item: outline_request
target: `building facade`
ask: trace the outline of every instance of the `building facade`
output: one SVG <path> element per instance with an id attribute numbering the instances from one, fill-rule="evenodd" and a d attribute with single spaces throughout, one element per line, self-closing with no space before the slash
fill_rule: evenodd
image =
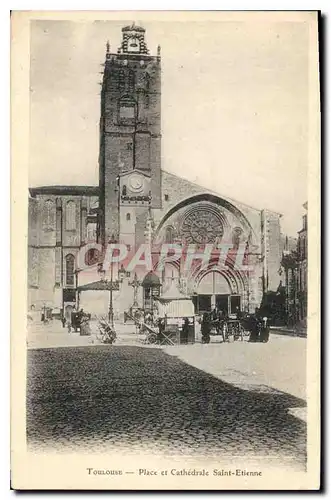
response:
<path id="1" fill-rule="evenodd" d="M 101 93 L 99 170 L 99 186 L 47 186 L 30 189 L 29 210 L 29 304 L 39 308 L 44 305 L 61 310 L 77 305 L 77 289 L 85 287 L 79 298 L 81 306 L 102 313 L 107 306 L 109 293 L 95 285 L 100 279 L 97 262 L 89 262 L 88 272 L 79 268 L 75 259 L 78 252 L 88 243 L 103 248 L 112 240 L 125 244 L 129 253 L 147 243 L 158 249 L 164 243 L 180 245 L 184 248 L 194 248 L 197 254 L 205 252 L 206 246 L 228 245 L 228 252 L 222 266 L 212 251 L 208 264 L 196 257 L 188 268 L 185 264 L 187 255 L 175 262 L 167 262 L 161 271 L 156 263 L 151 272 L 142 265 L 126 276 L 114 294 L 114 310 L 119 314 L 128 309 L 136 298 L 140 306 L 146 305 L 153 290 L 146 286 L 146 276 L 154 278 L 150 282 L 159 283 L 159 291 L 165 290 L 174 279 L 182 291 L 193 298 L 197 311 L 207 310 L 216 305 L 231 312 L 239 308 L 252 312 L 260 305 L 264 292 L 278 289 L 280 279 L 279 272 L 281 260 L 280 214 L 248 206 L 214 191 L 208 190 L 166 170 L 161 161 L 161 48 L 157 48 L 156 55 L 150 55 L 145 38 L 145 29 L 133 25 L 122 28 L 122 44 L 116 52 L 112 52 L 107 42 Z M 234 264 L 240 247 L 245 249 L 243 257 L 244 266 L 237 268 Z M 135 274 L 138 285 L 131 285 Z"/>
<path id="2" fill-rule="evenodd" d="M 286 319 L 289 326 L 306 327 L 307 311 L 308 285 L 308 238 L 307 213 L 302 216 L 302 227 L 298 233 L 298 237 L 294 248 L 286 244 L 283 251 L 282 266 L 284 273 L 285 280 L 286 310 Z M 304 210 L 307 212 L 308 206 L 307 201 L 303 206 Z"/>
<path id="3" fill-rule="evenodd" d="M 298 320 L 301 322 L 306 320 L 307 316 L 307 309 L 308 287 L 308 230 L 307 217 L 308 203 L 306 202 L 303 206 L 305 213 L 302 218 L 302 229 L 298 233 L 298 306 L 299 304 L 298 313 Z"/>

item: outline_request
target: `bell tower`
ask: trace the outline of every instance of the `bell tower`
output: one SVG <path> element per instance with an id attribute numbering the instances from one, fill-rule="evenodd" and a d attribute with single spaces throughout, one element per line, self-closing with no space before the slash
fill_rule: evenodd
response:
<path id="1" fill-rule="evenodd" d="M 140 226 L 144 229 L 144 220 L 152 208 L 159 208 L 161 204 L 161 66 L 160 47 L 157 48 L 157 56 L 150 55 L 145 38 L 145 29 L 134 24 L 122 28 L 122 42 L 116 53 L 112 52 L 109 42 L 107 41 L 101 94 L 99 169 L 100 206 L 99 223 L 99 239 L 101 244 L 106 244 L 112 236 L 119 242 L 122 238 L 122 233 L 131 232 L 131 237 L 138 231 Z M 121 227 L 121 222 L 126 206 L 134 211 L 130 230 Z"/>

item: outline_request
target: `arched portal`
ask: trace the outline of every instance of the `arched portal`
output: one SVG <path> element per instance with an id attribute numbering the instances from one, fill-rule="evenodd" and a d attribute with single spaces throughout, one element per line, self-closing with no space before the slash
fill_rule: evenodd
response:
<path id="1" fill-rule="evenodd" d="M 253 244 L 257 238 L 249 221 L 245 215 L 234 205 L 227 200 L 218 196 L 207 193 L 192 196 L 185 199 L 170 208 L 160 221 L 154 235 L 154 241 L 158 242 L 162 235 L 164 228 L 168 227 L 176 214 L 182 214 L 183 216 L 179 229 L 181 234 L 182 230 L 190 235 L 190 239 L 199 240 L 203 235 L 198 232 L 202 227 L 201 223 L 196 226 L 194 218 L 198 218 L 199 223 L 205 215 L 201 212 L 208 212 L 208 224 L 205 229 L 206 236 L 212 229 L 216 236 L 221 237 L 223 231 L 231 228 L 232 224 L 228 219 L 229 213 L 236 219 L 236 235 L 239 230 L 242 235 L 242 228 L 246 234 L 251 234 Z M 217 226 L 222 233 L 217 235 Z"/>
<path id="2" fill-rule="evenodd" d="M 197 284 L 194 298 L 195 308 L 197 313 L 208 312 L 215 308 L 222 311 L 228 315 L 235 314 L 238 310 L 242 310 L 243 306 L 242 293 L 243 291 L 234 276 L 230 276 L 226 271 L 222 272 L 218 270 L 211 270 L 197 277 Z"/>
<path id="3" fill-rule="evenodd" d="M 215 195 L 206 193 L 192 196 L 172 206 L 158 223 L 157 228 L 153 235 L 153 242 L 156 247 L 165 243 L 173 243 L 182 248 L 182 255 L 176 263 L 166 264 L 170 270 L 173 265 L 177 265 L 178 272 L 171 271 L 171 276 L 165 268 L 160 278 L 162 285 L 166 287 L 170 279 L 175 279 L 187 294 L 193 297 L 197 312 L 209 310 L 216 306 L 220 309 L 226 310 L 230 314 L 235 314 L 238 308 L 247 311 L 251 311 L 258 301 L 259 278 L 261 271 L 256 260 L 256 254 L 260 244 L 260 235 L 255 232 L 248 218 L 234 205 L 228 201 Z M 206 245 L 212 248 L 208 264 L 200 262 L 199 257 L 186 264 L 188 250 L 199 255 L 206 251 Z M 243 256 L 237 255 L 239 250 L 245 252 Z"/>

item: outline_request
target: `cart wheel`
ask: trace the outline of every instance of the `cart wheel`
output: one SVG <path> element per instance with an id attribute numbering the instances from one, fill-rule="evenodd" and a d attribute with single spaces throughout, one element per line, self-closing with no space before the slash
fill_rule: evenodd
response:
<path id="1" fill-rule="evenodd" d="M 153 344 L 155 344 L 157 341 L 157 335 L 155 334 L 150 334 L 147 339 L 148 341 L 148 343 Z"/>

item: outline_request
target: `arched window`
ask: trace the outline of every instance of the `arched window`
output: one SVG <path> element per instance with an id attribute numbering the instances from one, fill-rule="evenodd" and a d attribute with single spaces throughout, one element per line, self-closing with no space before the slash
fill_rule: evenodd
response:
<path id="1" fill-rule="evenodd" d="M 128 90 L 129 92 L 133 92 L 135 88 L 135 75 L 134 71 L 130 71 L 128 77 Z"/>
<path id="2" fill-rule="evenodd" d="M 132 214 L 128 213 L 126 215 L 126 220 L 129 221 L 131 220 L 131 215 Z"/>
<path id="3" fill-rule="evenodd" d="M 72 230 L 76 229 L 76 206 L 74 201 L 68 201 L 66 205 L 66 229 L 68 230 Z"/>
<path id="4" fill-rule="evenodd" d="M 125 86 L 125 74 L 123 70 L 120 70 L 118 74 L 118 86 L 119 90 L 124 90 Z"/>
<path id="5" fill-rule="evenodd" d="M 74 263 L 75 259 L 73 255 L 72 254 L 68 254 L 65 259 L 66 265 L 66 285 L 73 286 L 74 284 Z"/>
<path id="6" fill-rule="evenodd" d="M 44 229 L 49 230 L 53 229 L 54 223 L 54 202 L 51 200 L 46 200 L 44 208 L 44 214 L 43 223 Z"/>
<path id="7" fill-rule="evenodd" d="M 173 243 L 174 237 L 174 232 L 172 227 L 170 226 L 166 228 L 165 237 L 166 244 L 167 243 Z"/>

